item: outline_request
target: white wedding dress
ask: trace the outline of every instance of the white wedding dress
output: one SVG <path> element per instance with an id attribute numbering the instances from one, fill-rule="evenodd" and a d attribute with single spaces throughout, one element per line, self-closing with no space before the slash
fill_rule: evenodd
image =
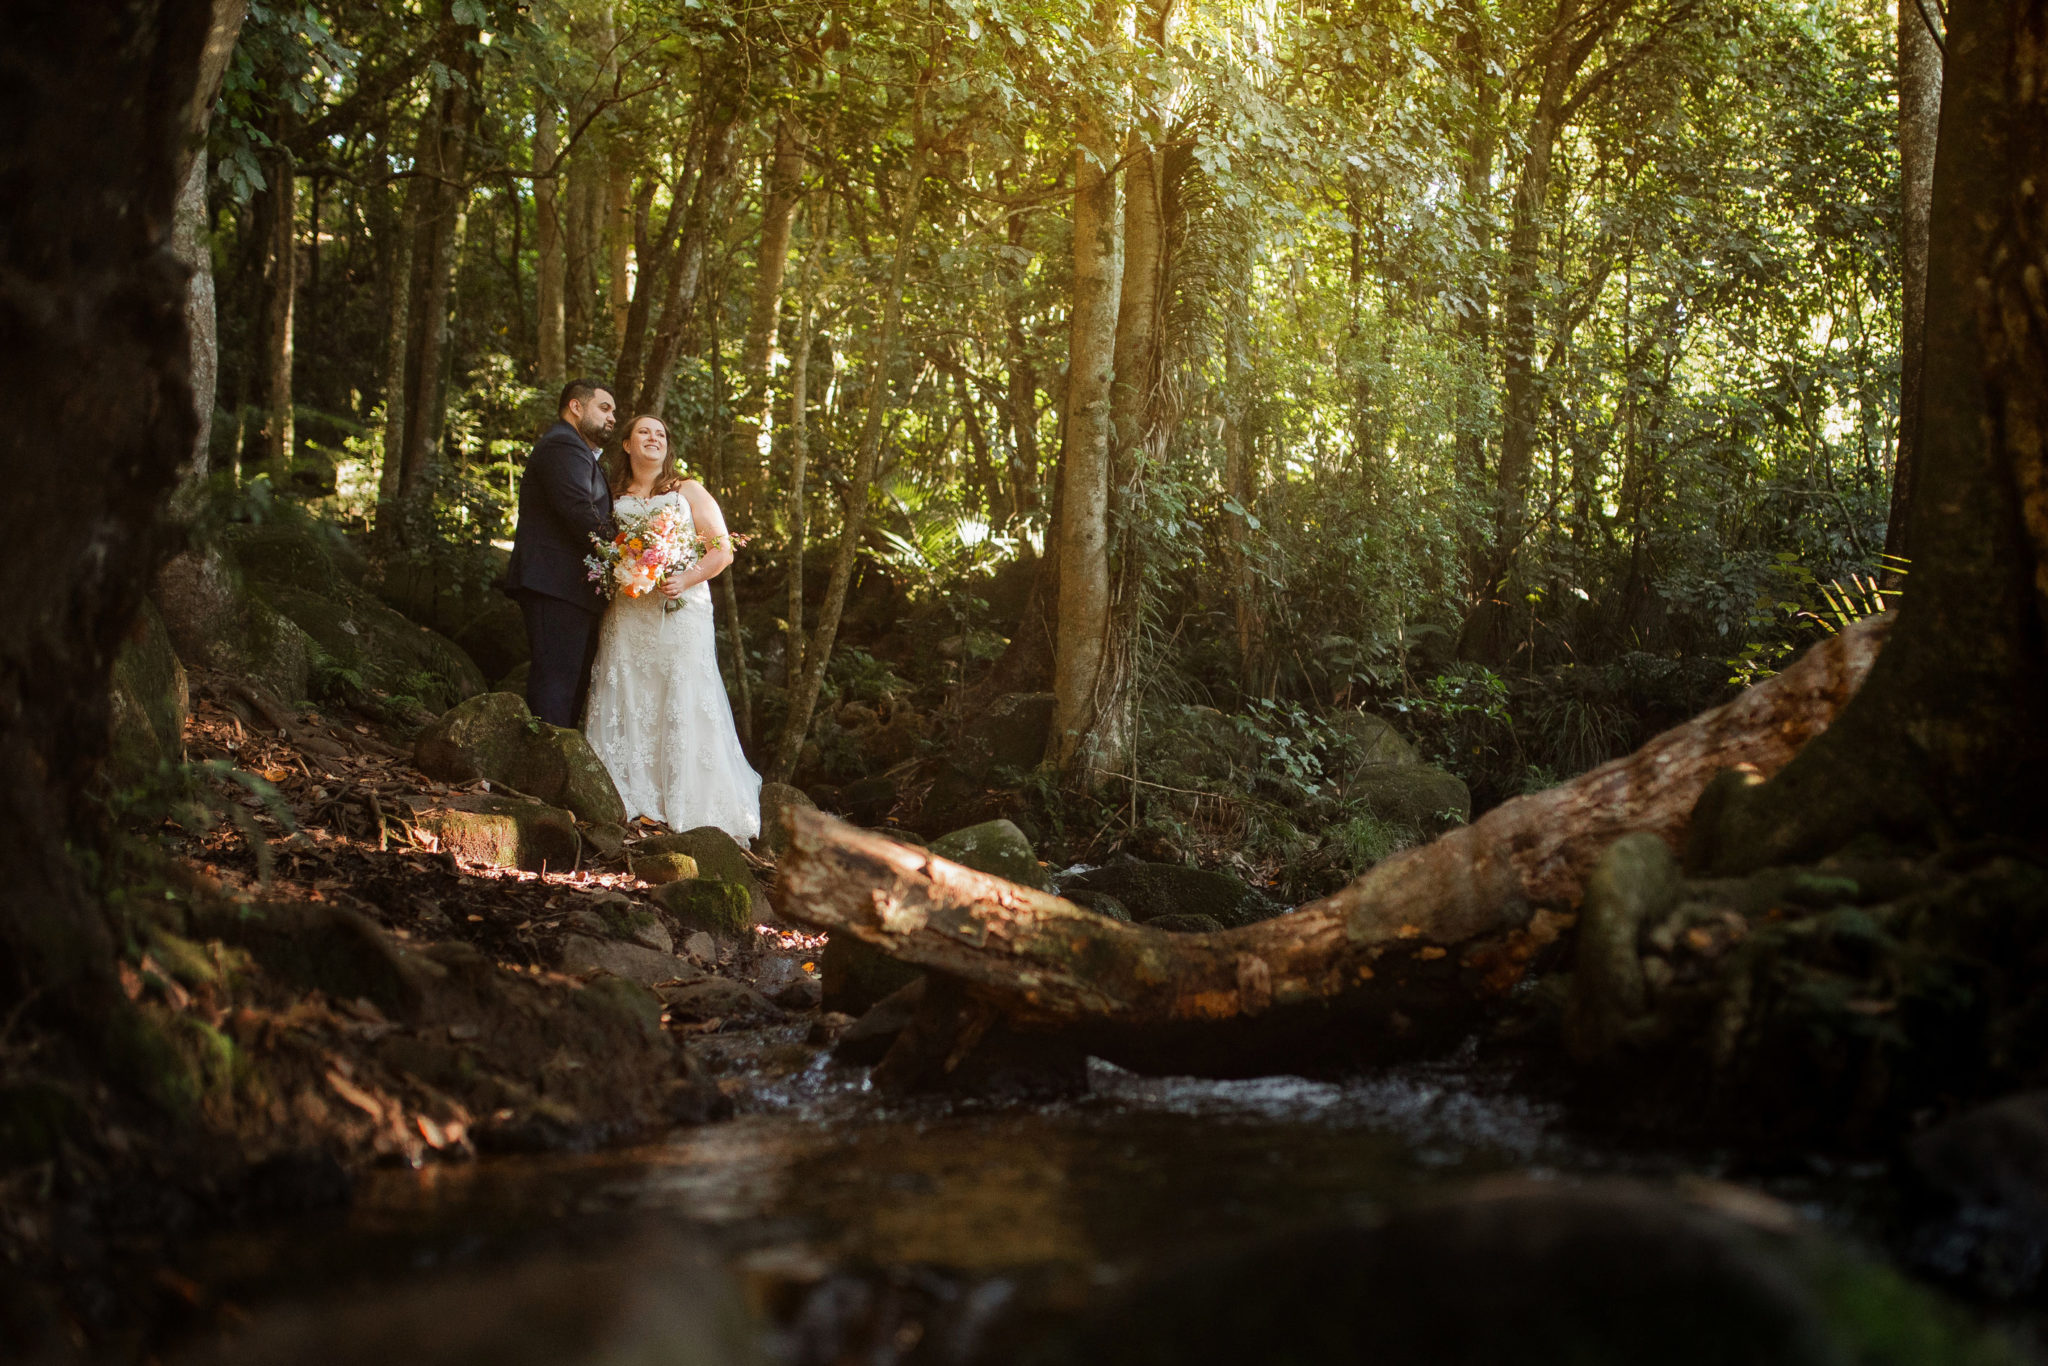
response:
<path id="1" fill-rule="evenodd" d="M 667 599 L 657 591 L 639 598 L 615 597 L 602 622 L 584 726 L 589 742 L 614 779 L 630 821 L 643 815 L 681 831 L 710 824 L 746 844 L 759 835 L 760 776 L 751 768 L 739 744 L 728 696 L 716 662 L 712 595 L 708 583 L 699 583 L 684 592 L 677 611 L 663 611 Z M 692 526 L 687 500 L 677 491 L 642 499 L 627 494 L 617 499 L 617 511 L 640 516 L 668 503 Z"/>

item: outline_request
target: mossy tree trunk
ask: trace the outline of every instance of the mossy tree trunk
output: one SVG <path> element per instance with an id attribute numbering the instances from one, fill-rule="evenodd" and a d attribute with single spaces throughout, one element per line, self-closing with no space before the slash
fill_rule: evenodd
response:
<path id="1" fill-rule="evenodd" d="M 0 450 L 12 526 L 0 557 L 0 873 L 9 891 L 0 905 L 0 1012 L 30 996 L 83 1031 L 102 1026 L 115 995 L 112 937 L 78 854 L 97 844 L 95 811 L 86 791 L 107 743 L 107 680 L 114 655 L 176 533 L 165 511 L 197 437 L 187 310 L 189 272 L 174 252 L 175 201 L 201 145 L 219 74 L 243 13 L 237 0 L 169 7 L 123 0 L 82 7 L 60 0 L 23 0 L 9 9 L 10 42 L 33 55 L 0 84 L 0 124 L 9 130 L 0 170 L 11 190 L 0 202 L 0 336 L 9 406 L 44 420 L 12 424 Z M 64 459 L 51 459 L 52 439 L 64 441 Z"/>
<path id="2" fill-rule="evenodd" d="M 2048 302 L 2039 283 L 2048 267 L 2048 5 L 1959 0 L 1951 10 L 1931 218 L 1945 227 L 1931 243 L 1916 485 L 1906 527 L 1915 563 L 1894 636 L 1860 696 L 1832 730 L 1779 776 L 1730 805 L 1717 832 L 1716 863 L 1732 871 L 1815 857 L 1868 832 L 1923 846 L 2010 835 L 2039 846 L 2039 778 L 2048 755 L 2048 649 L 2044 649 L 2044 609 L 2048 607 Z"/>

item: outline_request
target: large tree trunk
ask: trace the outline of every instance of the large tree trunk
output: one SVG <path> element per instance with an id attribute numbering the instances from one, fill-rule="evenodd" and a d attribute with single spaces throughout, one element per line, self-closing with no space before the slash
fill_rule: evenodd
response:
<path id="1" fill-rule="evenodd" d="M 2048 14 L 2041 5 L 1958 0 L 1951 6 L 1932 215 L 1945 229 L 1931 241 L 1916 492 L 1906 513 L 1914 568 L 1893 638 L 1865 689 L 1835 728 L 1773 781 L 1738 795 L 1719 824 L 1714 845 L 1718 865 L 1733 870 L 1776 865 L 1826 853 L 1865 831 L 1920 845 L 2008 835 L 2040 847 L 2039 778 L 2048 756 L 2048 466 L 2048 308 L 2038 284 L 2048 265 L 2048 224 L 2039 187 L 2048 184 Z"/>
<path id="2" fill-rule="evenodd" d="M 1922 396 L 1926 302 L 1934 164 L 1941 106 L 1942 54 L 1931 26 L 1936 21 L 1933 0 L 1898 0 L 1899 141 L 1901 178 L 1901 362 L 1898 435 L 1885 552 L 1901 561 L 1909 558 L 1907 517 L 1913 496 Z"/>
<path id="3" fill-rule="evenodd" d="M 1115 145 L 1097 113 L 1089 112 L 1077 130 L 1068 383 L 1063 428 L 1059 521 L 1054 552 L 1060 559 L 1053 680 L 1056 705 L 1048 758 L 1072 787 L 1091 789 L 1104 762 L 1095 745 L 1102 735 L 1101 691 L 1112 608 L 1109 555 L 1111 480 L 1111 393 L 1118 303 Z"/>
<path id="4" fill-rule="evenodd" d="M 293 340 L 295 301 L 297 289 L 296 177 L 290 153 L 282 149 L 283 136 L 279 129 L 280 149 L 268 168 L 269 184 L 265 192 L 267 237 L 263 273 L 264 308 L 261 371 L 263 377 L 264 415 L 260 438 L 261 462 L 275 483 L 282 485 L 289 475 L 295 447 L 293 403 Z"/>
<path id="5" fill-rule="evenodd" d="M 904 296 L 910 255 L 916 232 L 929 156 L 923 117 L 925 88 L 921 81 L 915 97 L 914 142 L 909 164 L 909 181 L 901 200 L 889 286 L 880 332 L 863 399 L 864 417 L 853 477 L 846 492 L 842 532 L 818 620 L 805 651 L 803 672 L 790 698 L 787 714 L 766 777 L 786 783 L 794 772 L 829 662 L 855 567 L 881 447 L 891 376 L 899 349 Z"/>
<path id="6" fill-rule="evenodd" d="M 679 172 L 671 188 L 670 202 L 658 231 L 651 225 L 651 191 L 645 192 L 636 217 L 636 255 L 639 265 L 615 372 L 613 393 L 625 421 L 645 410 L 638 403 L 645 366 L 645 358 L 655 299 L 665 294 L 668 276 L 691 197 L 691 189 L 701 174 L 707 131 L 700 116 L 690 135 Z"/>
<path id="7" fill-rule="evenodd" d="M 766 175 L 753 293 L 746 333 L 743 340 L 732 421 L 724 463 L 728 487 L 735 494 L 742 519 L 750 507 L 760 476 L 760 431 L 770 406 L 769 373 L 779 318 L 792 224 L 801 189 L 805 155 L 788 118 L 778 120 L 774 152 Z"/>
<path id="8" fill-rule="evenodd" d="M 541 388 L 551 400 L 567 378 L 565 263 L 559 189 L 561 170 L 557 111 L 552 97 L 542 92 L 537 103 L 533 153 L 536 226 L 536 291 L 538 322 L 538 376 Z"/>
<path id="9" fill-rule="evenodd" d="M 0 440 L 0 469 L 15 523 L 0 549 L 0 870 L 8 891 L 0 910 L 0 1009 L 30 1000 L 76 1027 L 88 1048 L 98 1046 L 124 1004 L 113 977 L 113 937 L 79 854 L 99 845 L 96 809 L 85 797 L 106 746 L 108 668 L 176 531 L 162 513 L 196 444 L 187 272 L 172 247 L 177 198 L 201 146 L 218 79 L 243 14 L 236 0 L 178 6 L 119 2 L 80 7 L 62 0 L 22 0 L 9 8 L 10 42 L 34 60 L 13 62 L 0 90 L 0 126 L 9 130 L 0 170 L 10 190 L 0 204 L 0 346 L 10 359 L 0 379 L 12 410 L 49 419 L 14 423 Z M 52 459 L 53 429 L 90 434 Z"/>
<path id="10" fill-rule="evenodd" d="M 215 286 L 209 241 L 206 184 L 210 164 L 203 147 L 195 157 L 177 199 L 171 248 L 179 263 L 190 272 L 185 319 L 190 336 L 190 381 L 197 427 L 188 465 L 181 476 L 181 496 L 173 508 L 181 514 L 189 514 L 210 467 L 209 450 L 218 371 L 218 327 Z"/>
<path id="11" fill-rule="evenodd" d="M 1739 765 L 1768 776 L 1826 728 L 1869 671 L 1890 620 L 1881 616 L 1817 645 L 1794 666 L 1720 708 L 1664 733 L 1635 753 L 1546 792 L 1516 798 L 1430 845 L 1393 856 L 1336 894 L 1277 918 L 1222 933 L 1182 934 L 1125 924 L 804 810 L 790 813 L 792 842 L 779 870 L 776 905 L 789 918 L 854 937 L 962 983 L 970 999 L 992 1007 L 1018 1026 L 1071 1033 L 1088 1050 L 1138 1067 L 1228 1072 L 1304 1062 L 1309 1047 L 1334 1048 L 1356 1062 L 1416 1043 L 1417 1010 L 1431 1007 L 1468 1020 L 1472 1001 L 1500 997 L 1519 980 L 1534 951 L 1563 928 L 1557 913 L 1574 907 L 1598 858 L 1620 835 L 1645 830 L 1680 845 L 1699 797 L 1716 774 Z M 1336 1038 L 1326 1032 L 1339 1014 L 1359 1024 Z"/>
<path id="12" fill-rule="evenodd" d="M 475 29 L 460 29 L 451 47 L 462 55 L 451 67 L 451 79 L 421 129 L 418 173 L 411 191 L 421 199 L 412 255 L 403 392 L 404 406 L 398 487 L 401 508 L 423 494 L 423 475 L 438 459 L 449 343 L 449 299 L 456 261 L 458 226 L 469 194 L 463 183 L 472 128 L 477 114 L 479 65 Z M 410 533 L 405 514 L 398 529 L 402 538 Z M 444 6 L 444 22 L 452 11 Z"/>

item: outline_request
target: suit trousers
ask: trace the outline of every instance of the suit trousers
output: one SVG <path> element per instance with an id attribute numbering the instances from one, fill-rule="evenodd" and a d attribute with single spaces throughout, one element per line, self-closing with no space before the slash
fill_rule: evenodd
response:
<path id="1" fill-rule="evenodd" d="M 532 713 L 540 719 L 556 726 L 575 727 L 580 724 L 598 641 L 602 612 L 600 606 L 589 608 L 543 594 L 528 592 L 518 595 L 530 645 L 530 664 L 525 697 Z"/>

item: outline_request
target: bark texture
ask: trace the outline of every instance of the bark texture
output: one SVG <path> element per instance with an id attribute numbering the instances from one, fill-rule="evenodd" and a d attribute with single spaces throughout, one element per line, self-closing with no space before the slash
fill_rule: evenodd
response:
<path id="1" fill-rule="evenodd" d="M 0 347 L 10 359 L 0 380 L 11 408 L 46 420 L 12 426 L 0 443 L 0 465 L 15 523 L 0 552 L 0 869 L 9 893 L 0 906 L 0 1004 L 37 996 L 88 1031 L 104 1028 L 117 995 L 108 928 L 73 851 L 97 843 L 86 791 L 104 750 L 107 728 L 106 680 L 113 656 L 174 533 L 162 513 L 197 436 L 186 308 L 188 273 L 172 249 L 175 203 L 200 147 L 212 101 L 208 55 L 232 43 L 242 5 L 107 3 L 83 7 L 57 0 L 23 0 L 11 6 L 0 115 L 8 134 L 0 163 Z M 51 460 L 49 432 L 91 432 Z"/>
<path id="2" fill-rule="evenodd" d="M 777 123 L 774 149 L 766 172 L 754 285 L 746 333 L 742 344 L 733 418 L 724 462 L 728 481 L 743 517 L 752 503 L 753 491 L 760 480 L 759 434 L 770 408 L 769 374 L 780 313 L 792 225 L 801 190 L 805 156 L 792 125 L 786 117 Z"/>
<path id="3" fill-rule="evenodd" d="M 1922 403 L 1926 303 L 1934 163 L 1941 104 L 1942 54 L 1931 25 L 1936 21 L 1930 0 L 1898 0 L 1899 141 L 1901 178 L 1901 223 L 1900 230 L 1902 317 L 1899 422 L 1892 495 L 1885 549 L 1888 555 L 1909 559 L 1906 513 L 1912 501 Z"/>
<path id="4" fill-rule="evenodd" d="M 534 195 L 536 218 L 536 291 L 538 322 L 538 370 L 542 390 L 552 397 L 566 381 L 565 261 L 558 186 L 561 172 L 558 134 L 559 116 L 552 97 L 543 92 L 537 107 L 533 151 L 535 178 Z"/>
<path id="5" fill-rule="evenodd" d="M 2048 757 L 2048 655 L 2043 626 L 2048 598 L 2048 316 L 2040 283 L 2048 267 L 2047 17 L 2039 5 L 1960 0 L 1949 9 L 1946 72 L 1931 214 L 1943 227 L 1930 246 L 1924 377 L 1915 494 L 1906 513 L 1915 566 L 1892 644 L 1843 722 L 1773 781 L 1739 796 L 1721 820 L 1716 846 L 1721 867 L 1734 871 L 1818 857 L 1860 834 L 1878 833 L 1923 848 L 1990 836 L 2040 843 L 2039 776 Z"/>
<path id="6" fill-rule="evenodd" d="M 1183 1027 L 1256 1022 L 1271 1014 L 1314 1008 L 1282 1031 L 1331 1008 L 1396 1011 L 1414 999 L 1415 973 L 1454 988 L 1441 994 L 1465 1003 L 1512 987 L 1538 942 L 1563 924 L 1552 913 L 1574 907 L 1599 856 L 1621 835 L 1646 830 L 1678 846 L 1707 784 L 1726 769 L 1773 774 L 1831 722 L 1868 673 L 1891 620 L 1880 616 L 1816 646 L 1788 671 L 1566 785 L 1513 800 L 1429 845 L 1390 858 L 1334 895 L 1272 920 L 1222 933 L 1183 935 L 1112 921 L 1049 895 L 990 877 L 807 810 L 788 814 L 792 841 L 780 867 L 776 904 L 790 918 L 859 939 L 952 978 L 1026 1028 L 1083 1030 L 1121 1057 L 1197 1066 L 1248 1059 L 1211 1032 L 1175 1033 Z"/>
<path id="7" fill-rule="evenodd" d="M 1049 758 L 1072 786 L 1091 787 L 1102 757 L 1095 752 L 1111 609 L 1109 544 L 1111 405 L 1118 293 L 1115 164 L 1115 145 L 1093 113 L 1077 129 L 1068 382 L 1063 429 L 1059 518 L 1054 552 L 1060 560 L 1053 680 L 1056 703 Z"/>

